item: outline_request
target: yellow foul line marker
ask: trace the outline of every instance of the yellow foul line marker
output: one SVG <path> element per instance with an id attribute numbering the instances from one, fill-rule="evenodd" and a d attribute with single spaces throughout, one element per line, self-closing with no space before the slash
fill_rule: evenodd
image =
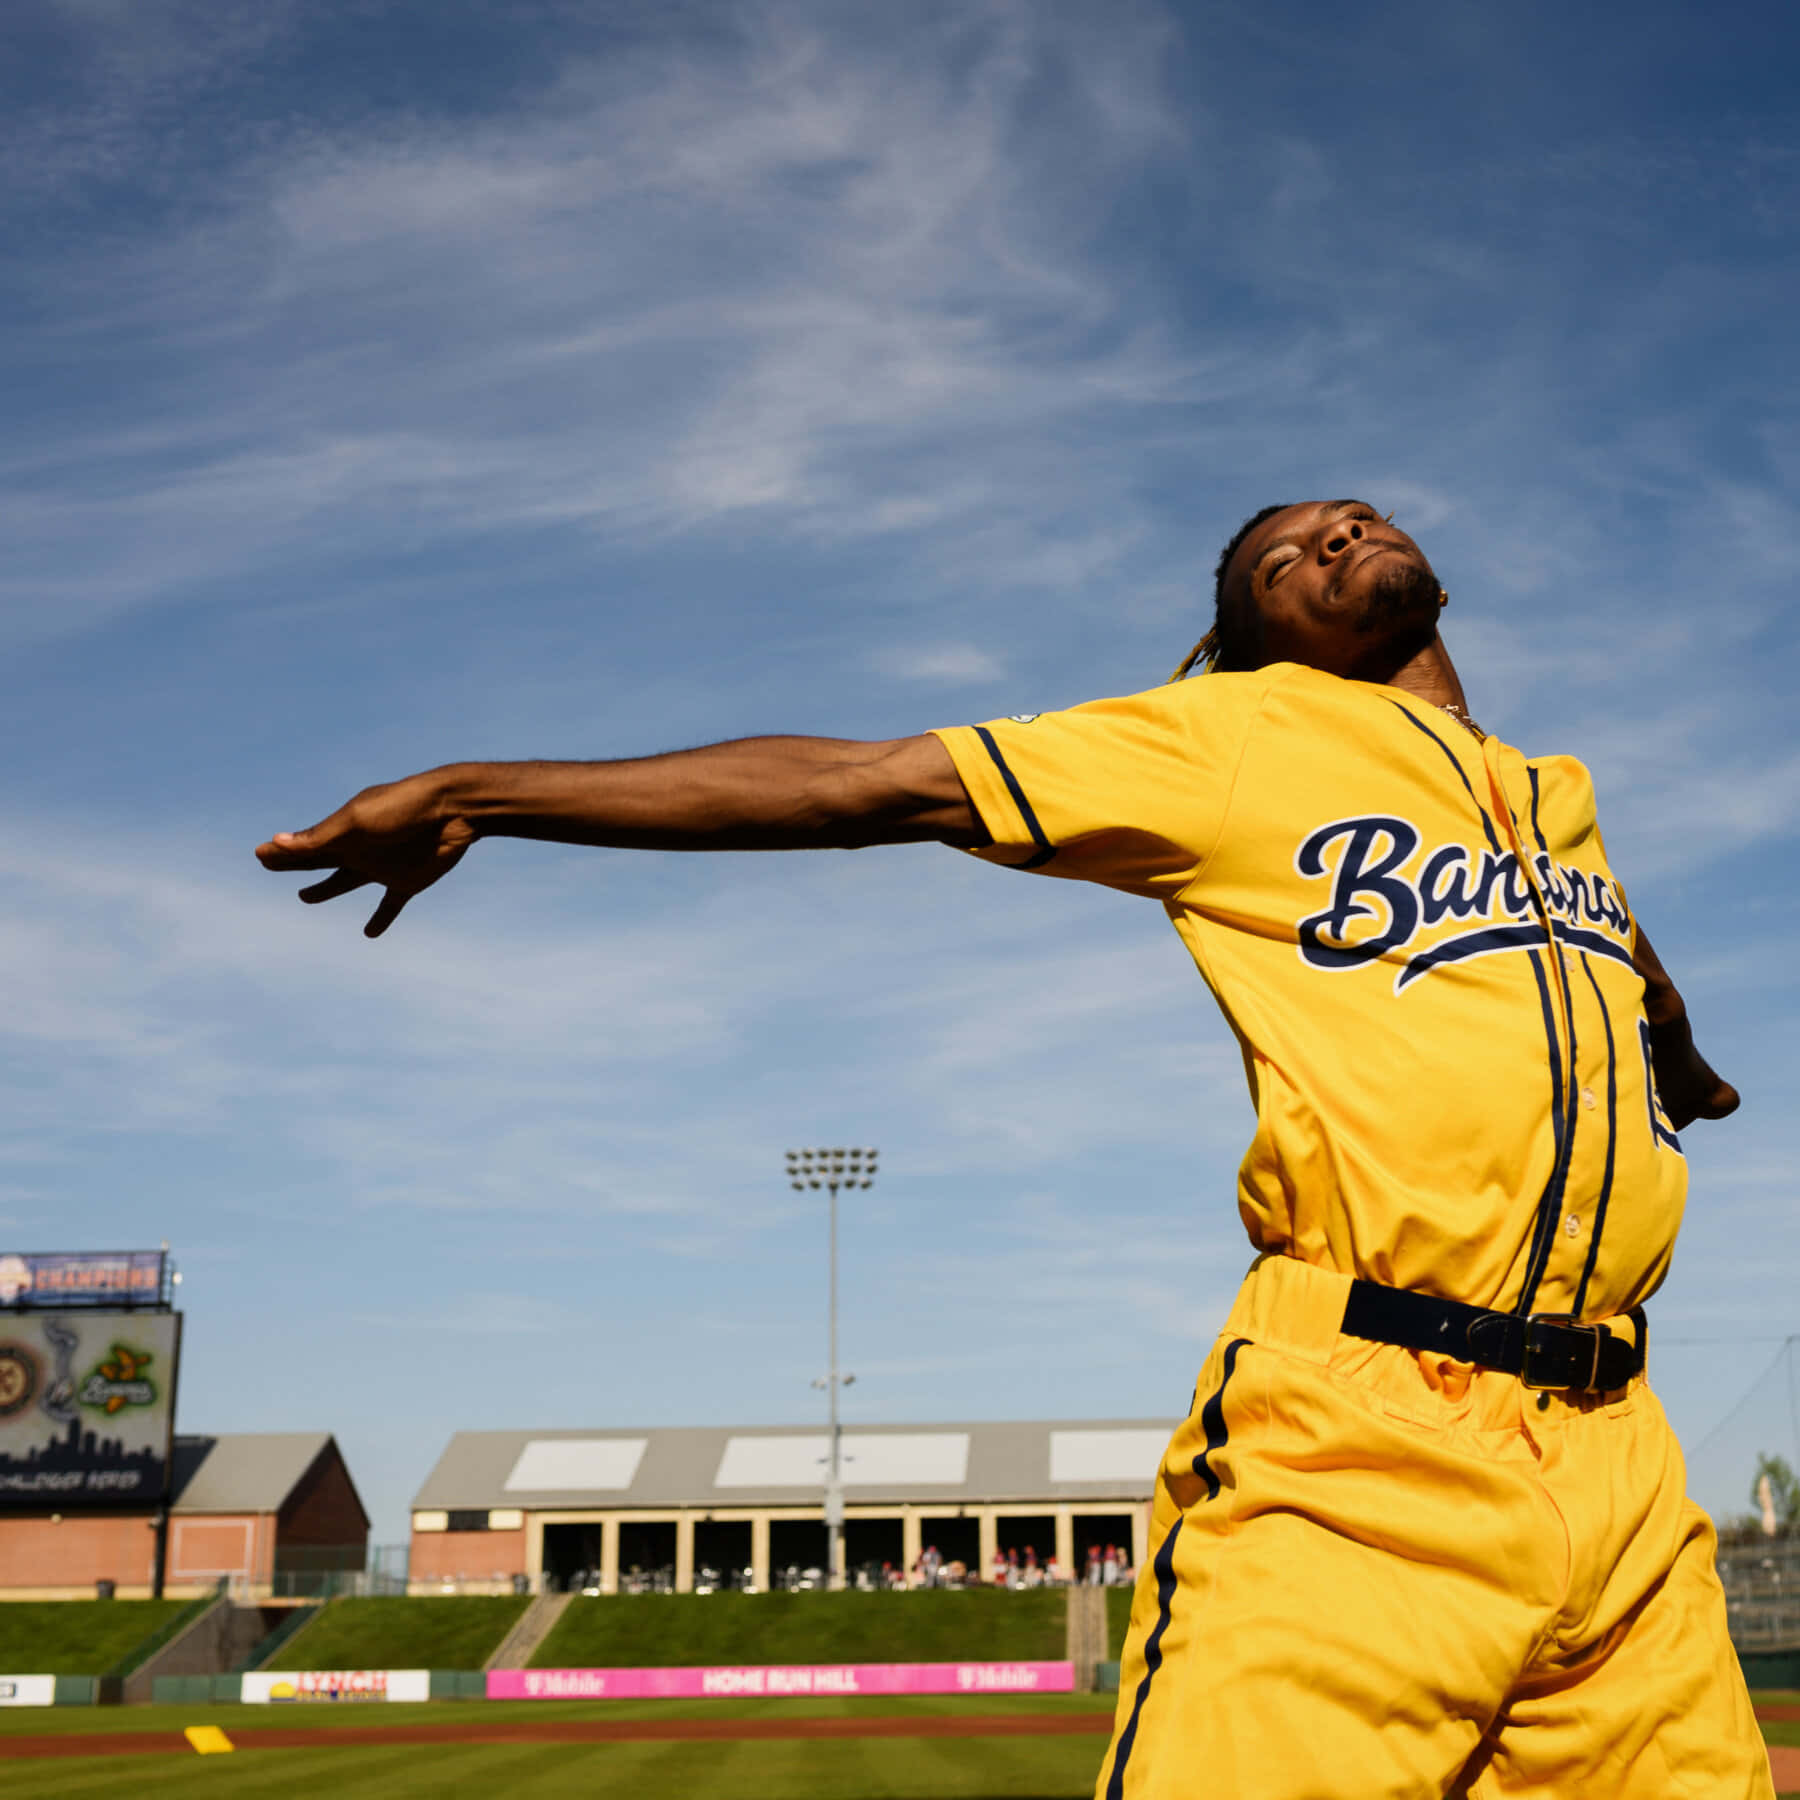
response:
<path id="1" fill-rule="evenodd" d="M 235 1747 L 221 1728 L 209 1725 L 187 1727 L 184 1732 L 184 1736 L 195 1751 L 203 1755 L 232 1752 Z"/>

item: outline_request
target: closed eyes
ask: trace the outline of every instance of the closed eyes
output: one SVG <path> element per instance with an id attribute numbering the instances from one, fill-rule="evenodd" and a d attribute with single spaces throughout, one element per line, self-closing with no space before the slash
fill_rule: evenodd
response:
<path id="1" fill-rule="evenodd" d="M 1265 588 L 1273 585 L 1303 554 L 1301 547 L 1293 544 L 1277 544 L 1265 552 L 1258 566 Z M 1347 520 L 1392 523 L 1394 514 L 1380 515 L 1371 507 L 1364 505 L 1336 513 L 1330 522 L 1337 523 Z"/>

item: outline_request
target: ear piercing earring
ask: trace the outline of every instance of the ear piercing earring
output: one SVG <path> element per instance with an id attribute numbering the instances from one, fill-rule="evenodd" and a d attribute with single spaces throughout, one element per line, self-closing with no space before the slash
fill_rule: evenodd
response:
<path id="1" fill-rule="evenodd" d="M 1447 591 L 1441 588 L 1438 598 L 1438 603 L 1441 609 L 1445 607 L 1449 604 L 1449 597 Z"/>

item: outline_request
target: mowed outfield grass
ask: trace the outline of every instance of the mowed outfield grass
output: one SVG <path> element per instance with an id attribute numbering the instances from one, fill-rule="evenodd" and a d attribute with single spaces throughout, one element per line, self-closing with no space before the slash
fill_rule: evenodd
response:
<path id="1" fill-rule="evenodd" d="M 274 1654 L 274 1664 L 284 1671 L 423 1668 L 447 1670 L 480 1670 L 530 1602 L 527 1597 L 456 1596 L 423 1598 L 395 1597 L 336 1598 Z"/>
<path id="2" fill-rule="evenodd" d="M 653 1667 L 825 1663 L 1062 1660 L 1066 1651 L 1067 1598 L 1061 1589 L 870 1592 L 620 1596 L 573 1599 L 532 1659 L 534 1668 Z"/>
<path id="3" fill-rule="evenodd" d="M 443 1703 L 405 1706 L 137 1707 L 88 1712 L 86 1723 L 116 1730 L 179 1730 L 193 1724 L 215 1724 L 228 1733 L 303 1726 L 318 1731 L 320 1746 L 205 1757 L 173 1754 L 0 1762 L 0 1785 L 34 1796 L 127 1800 L 136 1795 L 199 1795 L 262 1800 L 327 1792 L 336 1800 L 435 1800 L 440 1796 L 547 1800 L 564 1795 L 623 1800 L 666 1794 L 716 1800 L 1083 1800 L 1091 1793 L 1110 1722 L 1091 1697 L 994 1697 L 976 1702 L 949 1697 L 878 1702 L 731 1700 L 703 1703 Z M 989 1713 L 1089 1713 L 1094 1720 L 1091 1734 L 986 1739 L 911 1737 L 831 1741 L 681 1741 L 584 1745 L 458 1743 L 457 1729 L 500 1718 L 621 1720 L 626 1718 L 829 1717 L 876 1712 L 928 1719 L 974 1711 Z M 447 1740 L 440 1745 L 358 1743 L 371 1730 L 400 1721 L 444 1723 Z M 28 1722 L 79 1738 L 72 1708 Z M 14 1714 L 0 1717 L 0 1738 L 27 1734 Z"/>
<path id="4" fill-rule="evenodd" d="M 1079 1739 L 920 1739 L 825 1742 L 629 1743 L 589 1747 L 538 1744 L 332 1747 L 192 1758 L 130 1756 L 32 1762 L 29 1766 L 32 1800 L 132 1800 L 141 1795 L 219 1796 L 219 1800 L 270 1800 L 327 1793 L 335 1800 L 575 1800 L 643 1800 L 643 1795 L 715 1800 L 1088 1800 L 1104 1745 Z"/>
<path id="5" fill-rule="evenodd" d="M 1770 1744 L 1800 1747 L 1800 1720 L 1763 1720 L 1761 1726 L 1764 1737 Z M 1752 1702 L 1759 1710 L 1765 1707 L 1800 1708 L 1800 1691 L 1752 1690 Z"/>
<path id="6" fill-rule="evenodd" d="M 119 1662 L 188 1607 L 188 1600 L 136 1600 L 78 1601 L 0 1602 L 0 1671 L 16 1674 L 102 1675 L 112 1670 Z"/>
<path id="7" fill-rule="evenodd" d="M 369 1728 L 397 1720 L 474 1724 L 483 1717 L 598 1718 L 840 1715 L 845 1713 L 1044 1712 L 1094 1708 L 1091 1697 L 997 1697 L 991 1701 L 723 1701 L 693 1705 L 654 1703 L 441 1704 L 426 1706 L 106 1709 L 86 1715 L 88 1728 L 177 1730 L 190 1723 L 216 1724 L 229 1732 L 305 1723 L 321 1732 L 319 1748 L 243 1752 L 234 1756 L 139 1755 L 0 1763 L 0 1783 L 35 1796 L 124 1800 L 137 1795 L 217 1795 L 226 1800 L 271 1800 L 329 1792 L 335 1800 L 435 1800 L 440 1796 L 545 1800 L 566 1795 L 615 1800 L 668 1793 L 701 1800 L 1080 1800 L 1090 1794 L 1105 1742 L 1106 1718 L 1097 1712 L 1092 1735 L 1001 1739 L 894 1738 L 850 1741 L 633 1743 L 597 1745 L 506 1744 L 385 1745 L 355 1741 Z M 35 1718 L 0 1715 L 0 1740 L 54 1724 L 74 1737 L 82 1721 L 69 1709 Z M 1767 1735 L 1777 1743 L 1799 1728 L 1772 1722 Z M 1794 1695 L 1757 1697 L 1792 1703 Z"/>

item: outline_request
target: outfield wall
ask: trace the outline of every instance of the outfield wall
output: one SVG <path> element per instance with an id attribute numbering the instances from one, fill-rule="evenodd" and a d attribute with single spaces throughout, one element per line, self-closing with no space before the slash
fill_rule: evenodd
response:
<path id="1" fill-rule="evenodd" d="M 914 1695 L 1074 1692 L 1074 1664 L 1061 1662 L 959 1662 L 621 1669 L 499 1670 L 487 1672 L 488 1699 L 627 1699 L 830 1696 L 855 1697 Z"/>
<path id="2" fill-rule="evenodd" d="M 617 1669 L 499 1670 L 478 1673 L 418 1670 L 262 1671 L 230 1676 L 169 1678 L 156 1682 L 154 1697 L 158 1703 L 331 1704 L 413 1703 L 435 1698 L 540 1699 L 695 1699 L 744 1697 L 884 1697 L 902 1695 L 1066 1694 L 1076 1691 L 1074 1664 L 1064 1661 L 1043 1662 L 958 1662 Z M 14 1704 L 51 1704 L 48 1696 Z"/>

